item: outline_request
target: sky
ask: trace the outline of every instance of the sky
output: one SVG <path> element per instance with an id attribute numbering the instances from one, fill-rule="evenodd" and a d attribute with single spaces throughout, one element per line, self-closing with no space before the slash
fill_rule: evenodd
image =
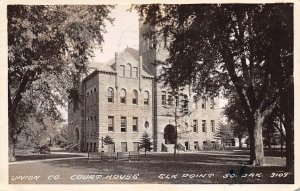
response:
<path id="1" fill-rule="evenodd" d="M 127 46 L 133 48 L 138 49 L 139 45 L 139 29 L 138 16 L 137 12 L 133 10 L 132 12 L 126 10 L 130 9 L 130 5 L 119 5 L 112 11 L 111 15 L 115 20 L 112 25 L 108 23 L 106 28 L 108 32 L 104 34 L 103 52 L 100 51 L 100 49 L 95 50 L 95 56 L 93 60 L 101 62 L 105 62 L 114 57 L 116 51 L 120 52 L 126 48 Z"/>

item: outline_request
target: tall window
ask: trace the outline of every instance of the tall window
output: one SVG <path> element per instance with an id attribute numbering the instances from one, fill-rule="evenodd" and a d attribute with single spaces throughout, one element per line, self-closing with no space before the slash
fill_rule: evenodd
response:
<path id="1" fill-rule="evenodd" d="M 127 69 L 128 67 L 128 75 L 126 76 L 132 77 L 132 67 L 130 63 L 126 64 L 128 65 Z"/>
<path id="2" fill-rule="evenodd" d="M 108 116 L 108 131 L 114 131 L 114 117 L 112 116 Z"/>
<path id="3" fill-rule="evenodd" d="M 207 132 L 206 129 L 206 120 L 202 120 L 202 132 Z"/>
<path id="4" fill-rule="evenodd" d="M 197 120 L 193 120 L 193 130 L 194 132 L 198 132 L 198 121 Z"/>
<path id="5" fill-rule="evenodd" d="M 120 65 L 120 74 L 121 76 L 125 76 L 125 66 L 124 65 Z"/>
<path id="6" fill-rule="evenodd" d="M 210 98 L 210 109 L 214 109 L 214 98 Z"/>
<path id="7" fill-rule="evenodd" d="M 206 109 L 206 98 L 204 97 L 202 97 L 202 107 L 200 108 L 205 109 Z"/>
<path id="8" fill-rule="evenodd" d="M 122 103 L 126 103 L 126 91 L 123 89 L 121 89 L 120 94 L 120 102 Z"/>
<path id="9" fill-rule="evenodd" d="M 170 106 L 172 106 L 173 102 L 173 98 L 170 92 L 168 95 L 167 105 L 168 104 Z"/>
<path id="10" fill-rule="evenodd" d="M 126 117 L 121 117 L 121 132 L 126 132 Z"/>
<path id="11" fill-rule="evenodd" d="M 198 108 L 197 103 L 197 97 L 195 96 L 193 96 L 193 109 L 197 109 Z"/>
<path id="12" fill-rule="evenodd" d="M 138 94 L 137 90 L 133 90 L 132 104 L 138 104 Z"/>
<path id="13" fill-rule="evenodd" d="M 113 100 L 114 96 L 114 90 L 112 88 L 108 88 L 108 102 L 113 102 L 114 98 Z"/>
<path id="14" fill-rule="evenodd" d="M 166 105 L 166 92 L 164 91 L 162 91 L 162 105 Z"/>
<path id="15" fill-rule="evenodd" d="M 185 95 L 182 97 L 184 98 L 183 101 L 183 107 L 184 109 L 188 109 L 188 97 L 189 96 Z"/>
<path id="16" fill-rule="evenodd" d="M 133 124 L 133 131 L 138 131 L 138 118 L 137 117 L 133 117 L 132 126 Z"/>
<path id="17" fill-rule="evenodd" d="M 134 78 L 138 78 L 138 68 L 137 67 L 133 67 L 133 76 Z"/>
<path id="18" fill-rule="evenodd" d="M 214 132 L 215 130 L 215 124 L 214 120 L 211 120 L 211 131 Z"/>
<path id="19" fill-rule="evenodd" d="M 149 93 L 150 92 L 146 91 L 144 93 L 144 105 L 149 105 Z"/>
<path id="20" fill-rule="evenodd" d="M 175 103 L 176 107 L 179 107 L 179 97 L 177 96 L 175 96 Z"/>

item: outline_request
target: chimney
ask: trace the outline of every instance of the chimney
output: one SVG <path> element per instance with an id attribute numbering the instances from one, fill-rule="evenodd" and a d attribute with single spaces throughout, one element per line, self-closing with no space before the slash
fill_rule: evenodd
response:
<path id="1" fill-rule="evenodd" d="M 115 88 L 118 89 L 119 85 L 119 69 L 118 58 L 118 54 L 119 53 L 115 52 L 115 61 L 116 75 L 115 84 Z"/>

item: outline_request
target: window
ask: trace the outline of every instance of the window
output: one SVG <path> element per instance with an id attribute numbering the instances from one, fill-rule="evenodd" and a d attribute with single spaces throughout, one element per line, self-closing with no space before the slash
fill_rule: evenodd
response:
<path id="1" fill-rule="evenodd" d="M 139 152 L 139 142 L 133 142 L 133 151 L 135 152 Z"/>
<path id="2" fill-rule="evenodd" d="M 137 106 L 138 102 L 138 92 L 135 90 L 133 90 L 133 93 L 132 104 L 136 104 Z"/>
<path id="3" fill-rule="evenodd" d="M 185 129 L 188 129 L 188 123 L 185 123 Z"/>
<path id="4" fill-rule="evenodd" d="M 137 117 L 133 117 L 132 126 L 133 124 L 133 131 L 138 131 L 138 118 Z"/>
<path id="5" fill-rule="evenodd" d="M 193 120 L 193 132 L 198 132 L 198 121 L 197 120 Z"/>
<path id="6" fill-rule="evenodd" d="M 121 132 L 126 132 L 126 117 L 121 117 Z"/>
<path id="7" fill-rule="evenodd" d="M 166 105 L 166 92 L 164 91 L 162 91 L 162 105 Z"/>
<path id="8" fill-rule="evenodd" d="M 149 123 L 150 122 L 146 121 L 144 126 L 146 127 L 144 128 L 148 128 L 149 127 Z"/>
<path id="9" fill-rule="evenodd" d="M 172 106 L 173 99 L 172 95 L 169 94 L 171 93 L 169 93 L 167 102 L 169 106 Z"/>
<path id="10" fill-rule="evenodd" d="M 206 109 L 206 98 L 204 96 L 202 99 L 202 109 Z"/>
<path id="11" fill-rule="evenodd" d="M 138 68 L 137 67 L 133 67 L 133 76 L 134 78 L 138 78 Z"/>
<path id="12" fill-rule="evenodd" d="M 111 102 L 112 103 L 114 99 L 114 90 L 112 88 L 108 88 L 108 102 Z"/>
<path id="13" fill-rule="evenodd" d="M 215 130 L 215 124 L 214 120 L 211 120 L 211 131 L 214 132 Z"/>
<path id="14" fill-rule="evenodd" d="M 144 105 L 149 105 L 149 93 L 150 92 L 146 91 L 144 93 Z"/>
<path id="15" fill-rule="evenodd" d="M 121 89 L 120 94 L 120 102 L 122 103 L 126 103 L 126 91 L 123 89 Z"/>
<path id="16" fill-rule="evenodd" d="M 114 117 L 112 116 L 108 116 L 108 131 L 114 131 Z"/>
<path id="17" fill-rule="evenodd" d="M 132 67 L 130 63 L 126 64 L 128 65 L 127 69 L 128 67 L 128 72 L 127 76 L 132 77 Z"/>
<path id="18" fill-rule="evenodd" d="M 125 76 L 125 66 L 124 65 L 120 65 L 120 74 L 121 76 Z"/>
<path id="19" fill-rule="evenodd" d="M 197 97 L 195 96 L 193 96 L 193 109 L 197 109 L 198 108 L 197 103 Z"/>
<path id="20" fill-rule="evenodd" d="M 210 98 L 210 109 L 214 109 L 214 98 Z"/>
<path id="21" fill-rule="evenodd" d="M 183 100 L 183 108 L 187 110 L 188 108 L 188 96 L 186 95 L 184 95 Z"/>
<path id="22" fill-rule="evenodd" d="M 121 151 L 123 152 L 127 152 L 127 142 L 121 142 Z"/>
<path id="23" fill-rule="evenodd" d="M 207 132 L 206 129 L 206 120 L 202 120 L 202 132 Z"/>
<path id="24" fill-rule="evenodd" d="M 175 104 L 177 108 L 179 105 L 179 97 L 177 96 L 175 96 Z"/>

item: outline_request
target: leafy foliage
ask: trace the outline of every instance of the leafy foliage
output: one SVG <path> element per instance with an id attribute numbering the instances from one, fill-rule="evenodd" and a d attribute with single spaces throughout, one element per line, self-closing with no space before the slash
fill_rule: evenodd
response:
<path id="1" fill-rule="evenodd" d="M 108 135 L 106 135 L 106 136 L 103 140 L 104 144 L 107 145 L 115 143 L 114 142 L 112 138 Z"/>
<path id="2" fill-rule="evenodd" d="M 153 33 L 144 35 L 154 35 L 157 41 L 164 39 L 165 45 L 169 52 L 168 58 L 164 64 L 165 71 L 162 75 L 167 85 L 174 89 L 188 85 L 191 85 L 194 92 L 201 96 L 208 94 L 212 96 L 218 96 L 221 89 L 226 97 L 233 93 L 237 95 L 251 127 L 249 133 L 252 144 L 251 149 L 251 160 L 259 165 L 263 163 L 262 126 L 265 117 L 269 115 L 278 103 L 283 101 L 284 97 L 293 94 L 293 4 L 202 4 L 197 5 L 175 4 L 153 4 L 149 5 L 136 5 L 132 7 L 138 11 L 145 24 L 152 26 L 156 29 Z M 293 124 L 293 101 L 285 101 L 284 108 L 289 124 Z M 293 126 L 289 125 L 290 136 L 292 140 Z M 292 142 L 289 147 L 292 148 Z"/>
<path id="3" fill-rule="evenodd" d="M 110 10 L 114 7 L 107 5 L 96 5 L 90 6 L 72 5 L 7 5 L 8 31 L 8 95 L 9 117 L 9 135 L 10 145 L 13 146 L 17 141 L 17 136 L 25 126 L 25 123 L 31 118 L 35 118 L 38 123 L 42 123 L 43 117 L 48 116 L 55 120 L 61 119 L 60 112 L 58 106 L 65 106 L 67 98 L 79 101 L 80 96 L 77 91 L 80 79 L 86 71 L 87 62 L 93 55 L 93 51 L 96 46 L 100 47 L 103 42 L 103 33 L 105 32 L 106 22 L 111 22 L 114 20 L 109 16 Z"/>
<path id="4" fill-rule="evenodd" d="M 153 144 L 150 137 L 148 133 L 145 132 L 140 139 L 140 141 L 139 148 L 143 148 L 145 152 L 145 156 L 146 154 L 147 151 L 151 151 L 153 148 L 152 146 Z"/>

